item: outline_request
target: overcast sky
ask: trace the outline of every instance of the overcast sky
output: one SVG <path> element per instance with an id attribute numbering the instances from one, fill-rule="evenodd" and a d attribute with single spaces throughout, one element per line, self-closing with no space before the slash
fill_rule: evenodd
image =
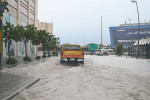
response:
<path id="1" fill-rule="evenodd" d="M 133 23 L 137 23 L 137 16 L 136 7 L 135 3 L 132 3 L 131 0 L 39 0 L 38 5 L 38 19 L 42 22 L 49 22 L 51 23 L 53 19 L 54 27 L 54 34 L 58 37 L 60 37 L 61 44 L 66 43 L 82 44 L 91 43 L 95 43 L 100 44 L 101 40 L 101 16 L 103 16 L 103 43 L 108 44 L 110 44 L 110 40 L 109 29 L 110 26 L 117 26 L 126 22 L 129 23 L 129 17 Z M 150 0 L 137 0 L 139 6 L 140 16 L 140 21 L 143 22 L 147 21 L 148 23 L 150 20 L 150 10 L 149 12 L 150 6 Z"/>

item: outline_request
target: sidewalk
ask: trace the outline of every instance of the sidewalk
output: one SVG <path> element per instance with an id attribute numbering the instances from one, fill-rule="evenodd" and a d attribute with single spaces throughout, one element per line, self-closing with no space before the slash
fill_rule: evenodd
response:
<path id="1" fill-rule="evenodd" d="M 20 76 L 6 73 L 1 73 L 0 71 L 0 100 L 8 100 L 12 98 L 18 94 L 19 92 L 20 91 L 27 88 L 31 86 L 40 80 L 39 78 L 28 77 L 24 76 Z"/>
<path id="2" fill-rule="evenodd" d="M 0 100 L 9 100 L 18 94 L 19 92 L 20 91 L 24 89 L 28 88 L 40 80 L 39 78 L 29 77 L 25 76 L 21 76 L 12 74 L 4 73 L 0 71 Z M 38 62 L 46 61 L 46 59 L 42 59 L 37 61 L 33 58 L 35 57 L 32 57 L 32 61 L 31 62 L 27 62 L 23 61 L 23 57 L 16 57 L 16 58 L 18 62 L 18 63 L 14 65 L 10 65 L 6 64 L 5 63 L 7 59 L 8 58 L 4 58 L 3 61 L 3 68 L 21 67 L 23 66 L 30 65 L 35 64 L 33 65 L 40 63 Z"/>
<path id="3" fill-rule="evenodd" d="M 17 59 L 18 63 L 17 61 L 17 64 L 10 64 L 12 65 L 6 64 L 6 59 L 7 61 L 8 57 L 4 57 L 6 58 L 3 58 L 3 68 L 9 68 L 18 66 L 23 65 L 29 64 L 35 62 L 36 62 L 36 61 L 35 57 L 31 57 L 32 61 L 28 62 L 27 61 L 23 61 L 23 58 L 25 57 L 15 57 L 13 58 Z"/>

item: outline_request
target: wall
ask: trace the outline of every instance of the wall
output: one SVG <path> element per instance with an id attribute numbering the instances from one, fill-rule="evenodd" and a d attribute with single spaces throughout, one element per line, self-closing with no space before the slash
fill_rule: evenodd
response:
<path id="1" fill-rule="evenodd" d="M 47 30 L 45 31 L 50 33 L 53 34 L 53 23 L 49 23 L 41 22 L 38 21 L 38 30 Z"/>

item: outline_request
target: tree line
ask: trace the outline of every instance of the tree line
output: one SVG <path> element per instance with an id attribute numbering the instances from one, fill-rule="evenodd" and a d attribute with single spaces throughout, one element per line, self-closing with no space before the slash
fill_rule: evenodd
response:
<path id="1" fill-rule="evenodd" d="M 49 33 L 44 30 L 38 30 L 36 29 L 38 28 L 33 25 L 28 25 L 24 27 L 25 26 L 19 25 L 16 26 L 16 28 L 13 24 L 6 22 L 6 24 L 3 28 L 3 41 L 6 43 L 8 43 L 8 55 L 10 60 L 10 52 L 11 40 L 13 40 L 17 42 L 15 43 L 20 42 L 24 42 L 25 48 L 25 52 L 26 58 L 28 57 L 27 52 L 28 52 L 27 49 L 27 44 L 30 40 L 31 41 L 33 45 L 37 46 L 40 45 L 42 47 L 43 51 L 43 56 L 45 56 L 45 51 L 48 51 L 49 53 L 50 50 L 57 49 L 57 48 L 60 42 L 58 37 L 57 39 L 54 35 L 53 35 Z M 37 56 L 37 51 L 36 53 L 36 58 Z"/>

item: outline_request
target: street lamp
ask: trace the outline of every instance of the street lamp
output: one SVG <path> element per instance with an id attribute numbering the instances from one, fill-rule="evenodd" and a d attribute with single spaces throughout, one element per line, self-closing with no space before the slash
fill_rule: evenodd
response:
<path id="1" fill-rule="evenodd" d="M 102 15 L 101 18 L 101 47 L 103 43 L 102 42 Z"/>
<path id="2" fill-rule="evenodd" d="M 137 10 L 138 18 L 138 48 L 137 59 L 139 56 L 139 44 L 140 32 L 140 23 L 139 12 L 138 5 L 136 0 L 131 0 L 131 2 L 136 3 Z"/>
<path id="3" fill-rule="evenodd" d="M 2 49 L 3 45 L 3 41 L 1 40 L 3 40 L 1 36 L 3 36 L 2 29 L 3 24 L 2 21 L 2 17 L 3 13 L 6 8 L 6 7 L 8 4 L 9 3 L 0 1 L 0 71 L 2 69 L 3 63 L 2 64 L 3 60 L 3 50 Z M 1 44 L 2 44 L 2 45 L 1 46 Z"/>
<path id="4" fill-rule="evenodd" d="M 130 21 L 131 31 L 132 32 L 133 32 L 132 27 L 131 19 L 129 18 L 128 20 Z M 130 45 L 133 45 L 133 35 L 131 38 L 132 42 L 131 41 Z"/>

